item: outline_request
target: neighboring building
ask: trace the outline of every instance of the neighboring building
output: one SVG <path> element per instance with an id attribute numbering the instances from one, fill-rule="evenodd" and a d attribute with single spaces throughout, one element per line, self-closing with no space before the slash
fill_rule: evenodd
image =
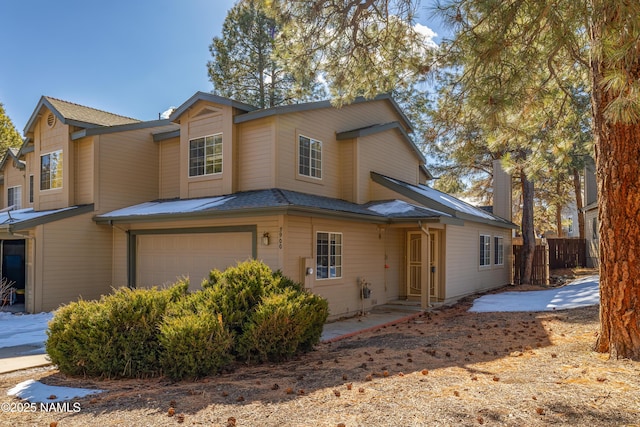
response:
<path id="1" fill-rule="evenodd" d="M 323 101 L 258 110 L 251 106 L 200 91 L 173 112 L 168 120 L 143 122 L 43 96 L 25 128 L 26 141 L 19 152 L 8 152 L 1 165 L 4 206 L 17 208 L 0 214 L 3 272 L 11 268 L 24 272 L 16 287 L 23 287 L 27 312 L 50 310 L 77 298 L 94 299 L 118 286 L 144 287 L 172 283 L 180 276 L 189 276 L 194 290 L 212 268 L 222 269 L 248 258 L 260 259 L 329 300 L 331 318 L 347 316 L 393 300 L 416 299 L 425 307 L 434 302 L 447 301 L 510 283 L 512 225 L 509 207 L 494 206 L 497 217 L 425 185 L 430 178 L 423 156 L 409 138 L 410 122 L 389 96 L 357 101 L 338 109 Z M 510 194 L 509 179 L 503 179 L 495 186 Z M 370 298 L 362 298 L 362 286 L 371 291 Z"/>
<path id="2" fill-rule="evenodd" d="M 587 267 L 594 268 L 599 267 L 599 234 L 597 185 L 595 171 L 595 165 L 592 159 L 585 165 L 585 191 L 585 206 L 583 210 L 585 217 L 585 230 Z"/>

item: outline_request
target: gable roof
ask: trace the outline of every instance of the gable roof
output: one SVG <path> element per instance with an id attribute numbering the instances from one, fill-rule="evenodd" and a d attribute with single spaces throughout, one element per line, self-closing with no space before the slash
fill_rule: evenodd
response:
<path id="1" fill-rule="evenodd" d="M 20 169 L 24 169 L 26 167 L 26 163 L 19 159 L 20 148 L 13 148 L 9 147 L 0 163 L 0 172 L 5 168 L 6 163 L 9 159 L 13 160 L 15 166 Z"/>
<path id="2" fill-rule="evenodd" d="M 326 108 L 336 108 L 329 100 L 321 101 L 293 104 L 279 106 L 257 110 L 238 115 L 234 117 L 234 123 L 242 123 L 248 121 L 271 116 L 312 110 Z M 382 94 L 370 99 L 362 97 L 357 98 L 345 106 L 362 103 L 384 100 L 391 104 L 392 108 L 397 112 L 406 128 L 411 132 L 413 128 L 408 118 L 394 99 L 388 94 Z"/>
<path id="3" fill-rule="evenodd" d="M 398 200 L 372 202 L 361 205 L 338 199 L 274 188 L 273 189 L 259 190 L 235 193 L 230 195 L 193 199 L 177 199 L 152 201 L 120 209 L 95 216 L 94 220 L 98 223 L 122 223 L 201 218 L 203 217 L 228 216 L 236 214 L 253 215 L 296 212 L 301 213 L 362 220 L 378 223 L 405 222 L 420 220 L 457 223 L 455 219 L 449 214 Z"/>
<path id="4" fill-rule="evenodd" d="M 372 171 L 370 174 L 373 181 L 381 185 L 407 197 L 429 208 L 444 212 L 462 220 L 468 220 L 492 225 L 500 227 L 514 229 L 518 227 L 511 222 L 456 198 L 448 194 L 441 192 L 423 184 L 417 185 L 410 184 Z"/>
<path id="5" fill-rule="evenodd" d="M 136 123 L 140 123 L 140 120 L 111 113 L 101 110 L 46 96 L 42 96 L 24 129 L 25 135 L 31 132 L 43 108 L 48 108 L 62 123 L 85 128 L 89 128 L 105 126 L 112 126 Z"/>
<path id="6" fill-rule="evenodd" d="M 173 121 L 177 120 L 180 116 L 197 102 L 202 101 L 214 103 L 227 106 L 230 106 L 246 112 L 256 110 L 254 106 L 240 102 L 227 98 L 209 93 L 198 91 L 186 101 L 171 113 L 168 120 Z"/>
<path id="7" fill-rule="evenodd" d="M 403 139 L 415 152 L 424 164 L 426 160 L 423 154 L 413 142 L 402 126 L 398 121 L 388 122 L 390 123 L 372 125 L 352 130 L 340 132 L 336 133 L 336 140 L 344 140 L 362 137 L 375 134 L 394 129 L 400 132 Z"/>

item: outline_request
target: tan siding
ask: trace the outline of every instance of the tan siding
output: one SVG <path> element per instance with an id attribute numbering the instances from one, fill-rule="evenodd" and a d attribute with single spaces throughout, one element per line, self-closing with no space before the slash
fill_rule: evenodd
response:
<path id="1" fill-rule="evenodd" d="M 272 117 L 267 119 L 257 120 L 242 124 L 238 128 L 238 181 L 236 191 L 245 191 L 275 187 L 275 183 L 274 122 Z"/>
<path id="2" fill-rule="evenodd" d="M 128 236 L 124 230 L 119 227 L 113 227 L 112 230 L 112 269 L 112 277 L 111 282 L 116 287 L 128 286 L 127 273 L 127 248 Z"/>
<path id="3" fill-rule="evenodd" d="M 385 100 L 344 106 L 340 109 L 329 108 L 293 113 L 279 116 L 277 120 L 277 169 L 276 186 L 283 188 L 330 197 L 342 197 L 343 185 L 341 181 L 341 150 L 340 145 L 345 141 L 336 141 L 335 133 L 361 128 L 366 126 L 394 121 L 399 119 L 396 113 Z M 322 141 L 322 180 L 297 177 L 298 158 L 298 142 L 297 138 L 299 134 Z"/>
<path id="4" fill-rule="evenodd" d="M 44 210 L 62 208 L 74 204 L 73 196 L 74 190 L 74 177 L 73 163 L 74 155 L 73 144 L 70 144 L 69 132 L 69 126 L 63 124 L 57 119 L 54 126 L 50 128 L 45 121 L 49 111 L 45 109 L 40 119 L 35 125 L 34 139 L 36 170 L 34 179 L 36 188 L 34 204 L 34 209 L 39 210 Z M 40 161 L 42 155 L 53 152 L 58 150 L 62 150 L 63 160 L 63 184 L 62 188 L 51 189 L 47 190 L 40 190 Z"/>
<path id="5" fill-rule="evenodd" d="M 28 206 L 28 177 L 25 170 L 17 168 L 11 157 L 9 158 L 5 164 L 4 171 L 4 182 L 2 192 L 2 207 L 8 207 L 8 192 L 9 188 L 20 187 L 20 207 L 23 208 Z"/>
<path id="6" fill-rule="evenodd" d="M 36 238 L 36 244 L 42 253 L 42 270 L 46 273 L 36 277 L 36 281 L 41 282 L 41 292 L 42 304 L 39 310 L 48 311 L 57 308 L 60 304 L 75 300 L 81 297 L 87 300 L 97 299 L 102 295 L 111 292 L 111 228 L 107 226 L 98 226 L 92 221 L 93 213 L 78 216 L 40 226 L 45 230 L 40 239 Z"/>
<path id="7" fill-rule="evenodd" d="M 379 235 L 377 225 L 315 218 L 303 218 L 287 217 L 288 248 L 285 274 L 295 277 L 295 272 L 301 273 L 301 258 L 312 258 L 312 265 L 316 265 L 315 256 L 316 231 L 343 233 L 343 278 L 331 279 L 316 279 L 315 274 L 309 281 L 311 290 L 329 301 L 331 318 L 354 314 L 363 309 L 370 310 L 372 305 L 385 303 L 388 299 L 385 278 L 384 240 Z M 371 284 L 372 294 L 371 298 L 363 301 L 359 295 L 358 278 L 363 278 Z"/>
<path id="8" fill-rule="evenodd" d="M 510 280 L 510 268 L 511 230 L 497 228 L 486 225 L 466 222 L 464 226 L 446 226 L 446 251 L 445 255 L 446 263 L 446 280 L 447 288 L 445 297 L 447 300 L 456 299 L 469 294 L 483 291 L 508 284 Z M 491 248 L 492 267 L 480 268 L 479 263 L 479 238 L 480 234 L 492 235 Z M 493 236 L 502 236 L 505 250 L 503 266 L 493 266 Z"/>
<path id="9" fill-rule="evenodd" d="M 358 139 L 358 203 L 365 203 L 372 200 L 372 181 L 370 177 L 371 170 L 412 184 L 418 184 L 419 160 L 415 152 L 395 129 L 388 131 L 364 137 Z"/>
<path id="10" fill-rule="evenodd" d="M 158 198 L 159 162 L 158 145 L 153 142 L 149 128 L 131 131 L 102 135 L 96 138 L 99 168 L 97 172 L 99 200 L 97 208 L 98 212 L 105 212 L 122 207 L 157 199 Z"/>
<path id="11" fill-rule="evenodd" d="M 86 138 L 75 142 L 76 146 L 75 155 L 76 172 L 75 181 L 76 196 L 75 199 L 77 204 L 89 204 L 94 202 L 94 171 L 95 167 L 94 163 L 93 138 Z"/>
<path id="12" fill-rule="evenodd" d="M 231 107 L 199 102 L 180 117 L 181 130 L 180 141 L 180 198 L 185 199 L 189 198 L 213 196 L 233 193 L 234 159 L 234 137 L 233 112 Z M 189 143 L 190 139 L 222 133 L 223 149 L 223 158 L 222 173 L 204 176 L 189 177 Z M 211 108 L 216 112 L 211 112 Z"/>
<path id="13" fill-rule="evenodd" d="M 342 185 L 340 198 L 352 202 L 356 202 L 357 186 L 358 180 L 357 173 L 358 169 L 357 146 L 355 139 L 341 141 L 339 147 L 340 151 L 341 183 Z"/>
<path id="14" fill-rule="evenodd" d="M 178 137 L 169 141 L 164 141 L 159 144 L 160 160 L 160 185 L 159 196 L 163 199 L 178 198 L 180 195 L 180 141 Z"/>

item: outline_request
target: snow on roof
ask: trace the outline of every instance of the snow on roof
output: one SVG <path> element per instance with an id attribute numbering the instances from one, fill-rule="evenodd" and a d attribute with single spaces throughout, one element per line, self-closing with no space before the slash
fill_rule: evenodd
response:
<path id="1" fill-rule="evenodd" d="M 483 210 L 447 194 L 434 189 L 426 185 L 412 185 L 396 179 L 388 177 L 383 177 L 386 179 L 393 182 L 398 185 L 408 188 L 415 192 L 456 211 L 483 218 L 496 221 L 499 218 Z"/>
<path id="2" fill-rule="evenodd" d="M 391 217 L 396 216 L 401 216 L 412 213 L 416 216 L 423 216 L 427 213 L 436 216 L 444 216 L 451 217 L 448 214 L 424 207 L 415 205 L 399 200 L 394 200 L 378 203 L 373 203 L 367 208 L 370 210 L 380 215 Z"/>
<path id="3" fill-rule="evenodd" d="M 186 213 L 200 211 L 223 205 L 234 198 L 234 196 L 221 196 L 215 197 L 192 199 L 183 199 L 156 201 L 148 202 L 120 209 L 100 215 L 101 219 L 102 218 L 137 216 L 164 214 L 171 214 Z"/>
<path id="4" fill-rule="evenodd" d="M 36 211 L 32 208 L 27 208 L 15 210 L 0 212 L 0 225 L 12 224 L 37 218 L 65 211 L 71 210 L 77 208 L 74 206 L 70 207 L 53 210 L 43 211 Z"/>

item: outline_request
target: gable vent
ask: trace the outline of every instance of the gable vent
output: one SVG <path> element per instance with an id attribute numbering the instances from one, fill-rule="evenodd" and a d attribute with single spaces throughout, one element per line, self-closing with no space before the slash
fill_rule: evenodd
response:
<path id="1" fill-rule="evenodd" d="M 56 122 L 56 117 L 53 113 L 49 113 L 46 120 L 47 122 L 47 124 L 50 128 L 54 126 Z"/>

